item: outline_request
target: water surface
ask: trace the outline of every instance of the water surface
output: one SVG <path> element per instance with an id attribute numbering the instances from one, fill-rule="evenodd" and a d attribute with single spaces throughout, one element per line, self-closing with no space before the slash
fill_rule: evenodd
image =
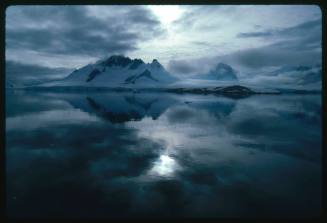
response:
<path id="1" fill-rule="evenodd" d="M 46 93 L 16 91 L 6 91 L 6 191 L 7 215 L 14 218 L 43 217 L 105 218 L 110 217 L 312 217 L 320 215 L 321 203 L 321 95 L 259 95 L 241 99 L 234 99 L 209 95 L 200 95 L 157 93 Z"/>

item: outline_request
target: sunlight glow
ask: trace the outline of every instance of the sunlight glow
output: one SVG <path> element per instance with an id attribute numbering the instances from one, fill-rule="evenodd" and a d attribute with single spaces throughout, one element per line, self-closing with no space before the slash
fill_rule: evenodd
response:
<path id="1" fill-rule="evenodd" d="M 177 167 L 176 161 L 167 155 L 161 155 L 157 161 L 155 162 L 153 168 L 149 171 L 153 174 L 165 177 L 170 176 L 172 176 Z"/>
<path id="2" fill-rule="evenodd" d="M 174 21 L 180 18 L 183 12 L 183 10 L 179 7 L 181 6 L 173 5 L 151 5 L 153 6 L 148 6 L 157 17 L 159 18 L 160 22 L 166 25 L 168 25 L 172 23 Z"/>

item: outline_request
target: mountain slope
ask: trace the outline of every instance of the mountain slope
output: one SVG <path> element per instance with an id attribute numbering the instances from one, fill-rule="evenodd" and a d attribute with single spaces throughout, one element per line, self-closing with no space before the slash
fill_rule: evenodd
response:
<path id="1" fill-rule="evenodd" d="M 94 64 L 90 64 L 72 72 L 69 76 L 60 81 L 49 84 L 46 86 L 92 86 L 115 87 L 147 87 L 167 85 L 177 81 L 177 79 L 164 69 L 165 68 L 155 59 L 150 63 L 145 63 L 140 59 L 131 59 L 128 57 L 114 55 L 105 60 L 100 61 Z"/>

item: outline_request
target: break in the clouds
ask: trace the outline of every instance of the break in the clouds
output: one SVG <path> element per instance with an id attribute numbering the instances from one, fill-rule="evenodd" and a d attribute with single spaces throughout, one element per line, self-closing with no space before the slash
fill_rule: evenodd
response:
<path id="1" fill-rule="evenodd" d="M 114 54 L 120 54 L 149 61 L 156 58 L 173 74 L 177 76 L 199 74 L 207 71 L 219 62 L 226 62 L 239 69 L 263 69 L 273 66 L 296 65 L 313 65 L 321 63 L 321 43 L 322 35 L 321 12 L 319 6 L 309 5 L 242 5 L 178 6 L 131 6 L 10 6 L 6 12 L 6 60 L 18 63 L 29 64 L 54 68 L 60 67 L 77 68 L 96 61 L 101 58 Z"/>

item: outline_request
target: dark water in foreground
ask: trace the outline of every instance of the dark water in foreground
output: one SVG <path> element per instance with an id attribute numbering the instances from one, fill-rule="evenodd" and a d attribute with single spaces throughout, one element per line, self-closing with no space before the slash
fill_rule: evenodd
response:
<path id="1" fill-rule="evenodd" d="M 9 217 L 134 217 L 139 216 L 158 217 L 312 217 L 320 214 L 321 200 L 321 95 L 260 95 L 242 99 L 232 99 L 214 96 L 161 94 L 103 93 L 76 94 L 52 93 L 8 92 L 6 99 L 6 155 L 7 213 Z"/>

